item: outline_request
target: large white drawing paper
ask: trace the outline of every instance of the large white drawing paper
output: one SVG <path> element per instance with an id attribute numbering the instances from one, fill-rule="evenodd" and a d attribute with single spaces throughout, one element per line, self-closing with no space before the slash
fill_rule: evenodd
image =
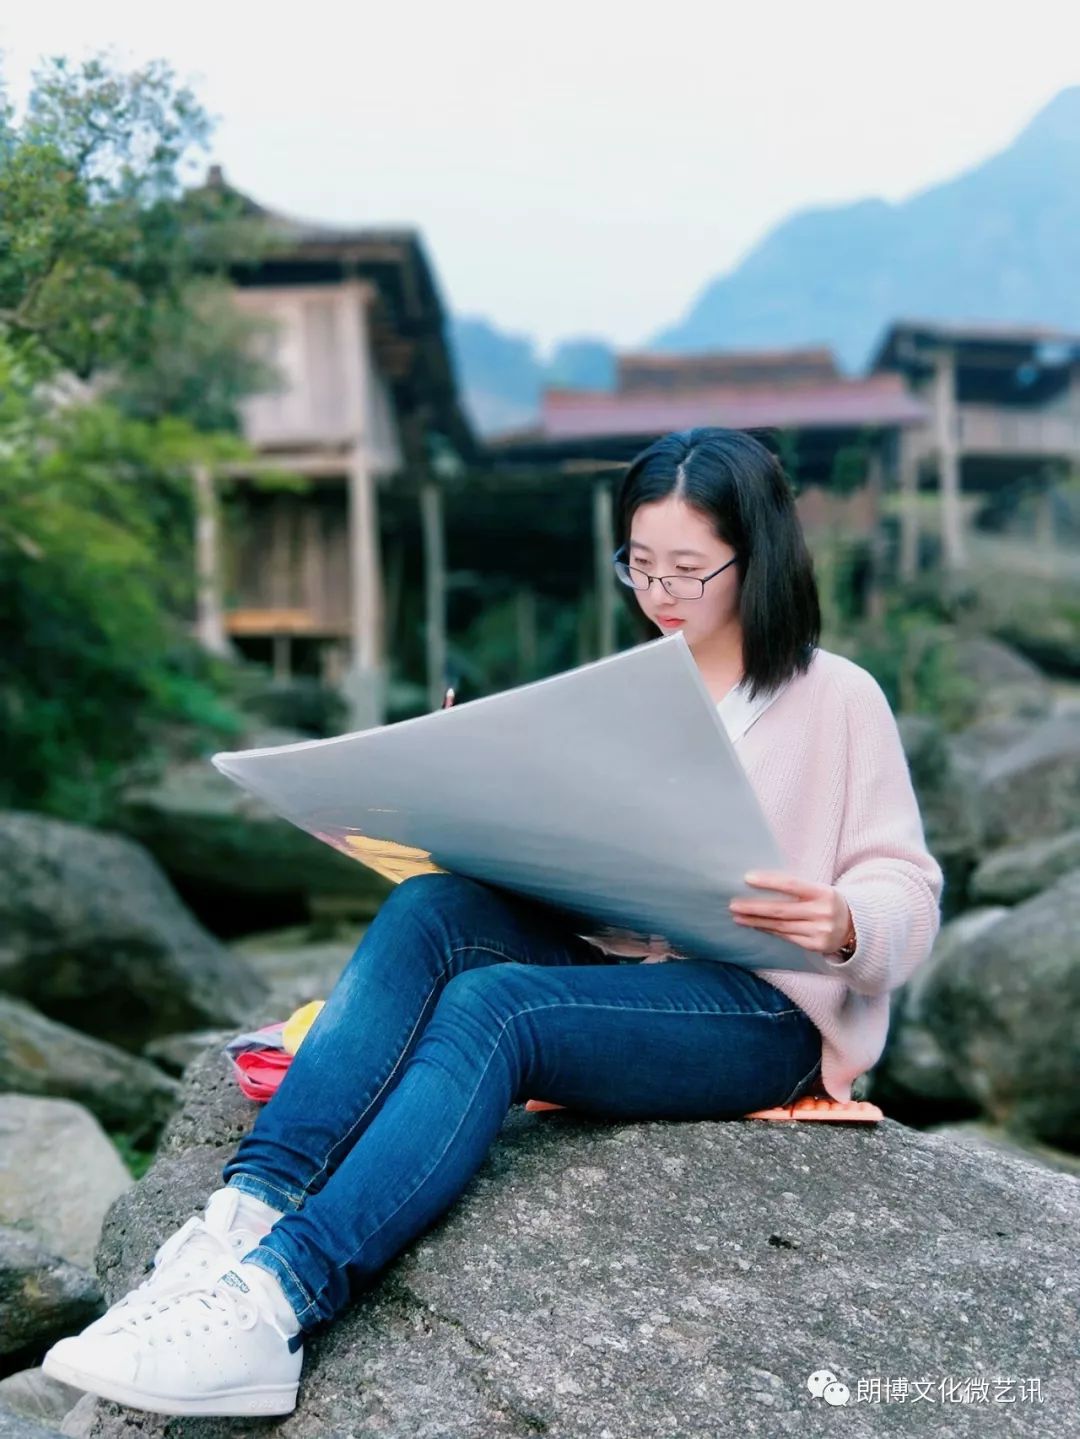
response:
<path id="1" fill-rule="evenodd" d="M 763 967 L 823 972 L 814 955 L 787 940 L 735 923 L 726 905 L 735 894 L 790 899 L 744 883 L 748 869 L 788 869 L 683 636 L 679 633 L 511 690 L 389 725 L 327 739 L 213 755 L 212 764 L 292 823 L 395 881 L 430 870 L 459 873 L 565 911 L 573 931 L 600 940 L 623 953 L 664 953 Z"/>

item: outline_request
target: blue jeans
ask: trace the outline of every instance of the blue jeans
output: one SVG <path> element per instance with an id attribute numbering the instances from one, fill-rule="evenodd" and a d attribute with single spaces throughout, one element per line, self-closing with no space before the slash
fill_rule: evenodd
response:
<path id="1" fill-rule="evenodd" d="M 449 1208 L 481 1165 L 513 1104 L 531 1098 L 553 1101 L 585 1114 L 618 1120 L 738 1118 L 758 1108 L 790 1102 L 813 1087 L 820 1070 L 821 1037 L 812 1020 L 776 987 L 742 967 L 709 960 L 672 960 L 648 964 L 607 955 L 567 930 L 567 920 L 547 907 L 460 876 L 427 873 L 405 880 L 387 897 L 319 1013 L 278 1089 L 223 1170 L 224 1181 L 286 1212 L 245 1260 L 268 1269 L 279 1281 L 305 1332 L 337 1315 L 409 1243 Z"/>

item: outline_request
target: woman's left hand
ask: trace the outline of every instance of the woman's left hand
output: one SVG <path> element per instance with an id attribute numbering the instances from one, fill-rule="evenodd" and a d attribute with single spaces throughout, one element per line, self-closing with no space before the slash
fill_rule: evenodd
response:
<path id="1" fill-rule="evenodd" d="M 846 900 L 833 886 L 809 882 L 783 873 L 750 871 L 743 878 L 752 887 L 783 891 L 793 899 L 733 898 L 728 905 L 736 922 L 775 934 L 807 950 L 828 954 L 840 949 L 848 938 L 852 917 Z"/>

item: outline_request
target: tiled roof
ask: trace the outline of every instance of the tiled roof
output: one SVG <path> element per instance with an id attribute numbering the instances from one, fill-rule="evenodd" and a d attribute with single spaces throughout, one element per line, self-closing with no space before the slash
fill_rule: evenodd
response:
<path id="1" fill-rule="evenodd" d="M 908 391 L 901 376 L 885 373 L 863 378 L 844 378 L 825 383 L 815 382 L 781 386 L 769 385 L 717 386 L 668 394 L 548 389 L 542 396 L 541 434 L 546 440 L 661 433 L 698 426 L 715 425 L 744 429 L 778 427 L 837 428 L 864 425 L 913 425 L 925 423 L 929 413 L 924 403 Z"/>

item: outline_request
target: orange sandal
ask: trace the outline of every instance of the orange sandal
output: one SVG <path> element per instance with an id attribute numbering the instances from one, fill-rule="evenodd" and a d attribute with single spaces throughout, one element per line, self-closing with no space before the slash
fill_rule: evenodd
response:
<path id="1" fill-rule="evenodd" d="M 876 1105 L 868 1101 L 855 1101 L 841 1102 L 831 1098 L 812 1095 L 805 1095 L 789 1106 L 779 1106 L 752 1112 L 742 1117 L 750 1119 L 775 1120 L 801 1120 L 876 1123 L 884 1118 L 883 1111 Z M 524 1106 L 527 1111 L 535 1112 L 568 1108 L 561 1104 L 530 1098 Z"/>

